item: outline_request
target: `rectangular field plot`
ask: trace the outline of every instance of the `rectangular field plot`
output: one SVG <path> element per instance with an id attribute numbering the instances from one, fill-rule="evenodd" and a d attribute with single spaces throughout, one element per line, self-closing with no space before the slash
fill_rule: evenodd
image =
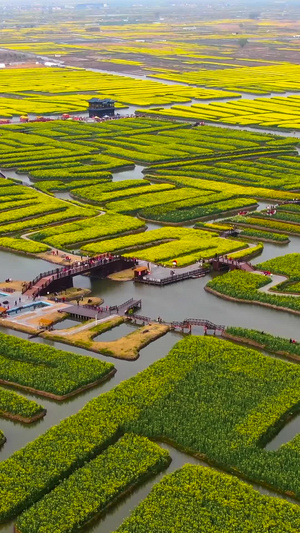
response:
<path id="1" fill-rule="evenodd" d="M 299 215 L 291 213 L 286 213 L 281 211 L 271 217 L 271 218 L 266 215 L 260 214 L 256 214 L 248 216 L 242 216 L 230 217 L 229 221 L 238 225 L 242 227 L 266 230 L 287 234 L 296 235 L 300 235 Z"/>
<path id="2" fill-rule="evenodd" d="M 261 274 L 257 274 L 253 275 L 253 273 L 240 270 L 234 270 L 221 277 L 217 277 L 210 281 L 207 286 L 207 290 L 222 296 L 226 299 L 231 299 L 245 303 L 249 303 L 283 310 L 298 314 L 300 313 L 300 302 L 299 298 L 287 295 L 278 294 L 261 290 L 266 284 L 270 283 L 271 278 Z"/>
<path id="3" fill-rule="evenodd" d="M 118 529 L 116 533 L 156 533 L 162 531 L 172 531 L 176 527 L 176 533 L 214 533 L 223 531 L 243 533 L 271 531 L 274 527 L 282 533 L 300 530 L 300 510 L 298 505 L 294 505 L 281 499 L 262 495 L 247 484 L 231 476 L 215 471 L 207 467 L 187 465 L 166 476 L 155 486 L 147 497 L 131 514 Z"/>
<path id="4" fill-rule="evenodd" d="M 215 195 L 209 194 L 209 196 L 203 198 L 198 196 L 196 199 L 188 199 L 184 201 L 173 202 L 169 204 L 161 206 L 156 206 L 144 209 L 139 212 L 139 216 L 147 220 L 158 221 L 166 223 L 174 223 L 178 224 L 190 221 L 195 221 L 202 218 L 206 219 L 217 215 L 221 215 L 232 212 L 236 212 L 241 209 L 254 208 L 257 204 L 255 200 L 244 198 L 238 198 L 221 201 L 226 194 Z"/>
<path id="5" fill-rule="evenodd" d="M 148 193 L 152 195 L 157 192 L 160 192 L 174 188 L 171 184 L 162 184 L 152 185 L 148 182 L 143 180 L 125 180 L 119 182 L 93 186 L 85 188 L 80 188 L 80 190 L 72 189 L 72 195 L 82 201 L 85 201 L 101 205 L 111 202 L 121 200 L 124 198 L 132 198 L 132 202 L 138 201 L 140 195 L 144 195 Z M 196 191 L 192 191 L 192 195 Z M 171 196 L 172 198 L 172 192 L 170 192 Z"/>
<path id="6" fill-rule="evenodd" d="M 144 229 L 145 223 L 135 218 L 124 215 L 109 213 L 98 217 L 90 218 L 56 226 L 50 228 L 46 228 L 35 234 L 31 235 L 32 238 L 40 242 L 46 243 L 54 247 L 63 248 L 71 247 L 77 244 L 98 239 L 106 239 L 112 236 L 116 236 Z"/>
<path id="7" fill-rule="evenodd" d="M 35 402 L 13 391 L 7 390 L 3 388 L 0 388 L 0 417 L 9 419 L 20 422 L 27 423 L 33 422 L 43 417 L 46 413 L 42 406 Z M 0 446 L 1 444 L 1 433 L 0 431 Z"/>
<path id="8" fill-rule="evenodd" d="M 42 530 L 49 532 L 59 528 L 60 533 L 68 533 L 83 527 L 89 520 L 102 512 L 127 491 L 148 477 L 166 468 L 170 460 L 168 452 L 146 438 L 127 434 L 115 444 L 109 447 L 100 455 L 78 470 L 40 501 L 22 514 L 17 523 L 16 530 L 20 533 L 37 533 Z M 77 511 L 80 504 L 80 512 Z"/>
<path id="9" fill-rule="evenodd" d="M 45 345 L 39 346 L 28 341 L 0 333 L 0 359 L 1 363 L 0 382 L 20 388 L 29 389 L 42 395 L 62 399 L 66 396 L 94 384 L 107 377 L 113 370 L 113 365 L 90 357 L 85 357 L 69 352 L 61 351 Z"/>
<path id="10" fill-rule="evenodd" d="M 159 205 L 189 198 L 197 197 L 199 194 L 197 190 L 192 188 L 183 188 L 170 190 L 172 186 L 164 184 L 161 184 L 153 186 L 153 192 L 122 200 L 111 201 L 106 204 L 106 208 L 110 210 L 126 214 L 134 214 L 146 207 L 151 206 Z"/>
<path id="11" fill-rule="evenodd" d="M 242 342 L 246 344 L 250 344 L 254 341 L 256 344 L 269 352 L 276 353 L 281 355 L 290 356 L 295 356 L 300 359 L 300 345 L 297 343 L 291 343 L 289 339 L 276 336 L 260 331 L 238 327 L 228 327 L 226 330 L 226 337 L 233 338 L 238 338 Z"/>

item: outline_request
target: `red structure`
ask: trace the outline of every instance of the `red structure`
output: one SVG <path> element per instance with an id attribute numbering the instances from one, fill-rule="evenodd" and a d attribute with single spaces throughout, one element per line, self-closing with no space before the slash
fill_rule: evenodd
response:
<path id="1" fill-rule="evenodd" d="M 135 280 L 147 275 L 148 273 L 148 268 L 145 266 L 141 266 L 134 269 L 134 278 Z"/>

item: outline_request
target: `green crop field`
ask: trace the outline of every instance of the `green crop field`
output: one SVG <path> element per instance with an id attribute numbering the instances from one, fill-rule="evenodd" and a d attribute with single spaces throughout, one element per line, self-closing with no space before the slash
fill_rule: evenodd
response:
<path id="1" fill-rule="evenodd" d="M 169 453 L 143 437 L 127 434 L 122 437 L 117 443 L 107 448 L 103 453 L 75 472 L 40 501 L 22 514 L 19 519 L 16 526 L 19 533 L 37 533 L 42 530 L 49 531 L 59 528 L 60 533 L 67 533 L 83 527 L 95 515 L 105 511 L 105 508 L 115 502 L 129 488 L 141 482 L 150 475 L 158 472 L 167 466 L 169 461 Z M 78 499 L 80 503 L 80 512 L 78 512 Z"/>
<path id="2" fill-rule="evenodd" d="M 230 471 L 240 472 L 249 479 L 268 484 L 277 490 L 288 491 L 300 498 L 300 487 L 297 472 L 299 465 L 299 444 L 297 438 L 282 447 L 276 452 L 267 452 L 261 447 L 284 423 L 290 412 L 298 412 L 300 403 L 299 389 L 300 375 L 299 367 L 216 338 L 190 336 L 178 343 L 166 357 L 153 364 L 141 373 L 120 384 L 109 392 L 93 399 L 79 412 L 52 428 L 0 465 L 0 478 L 8 480 L 0 496 L 1 520 L 12 518 L 39 500 L 31 510 L 25 512 L 19 523 L 26 531 L 34 517 L 40 515 L 40 519 L 51 523 L 51 509 L 70 503 L 69 510 L 75 520 L 84 520 L 96 512 L 96 508 L 87 507 L 90 500 L 90 490 L 84 496 L 86 510 L 81 518 L 74 514 L 70 499 L 85 471 L 97 476 L 97 469 L 102 467 L 102 455 L 98 454 L 105 449 L 113 458 L 115 447 L 107 448 L 123 431 L 155 438 L 166 438 L 191 453 L 197 453 Z M 106 461 L 106 471 L 109 476 L 108 487 L 113 475 L 109 473 L 109 465 Z M 84 495 L 84 488 L 80 482 L 78 488 Z M 106 488 L 99 486 L 104 498 Z M 85 467 L 84 463 L 95 459 L 95 468 L 93 461 Z M 101 510 L 102 498 L 98 503 Z M 66 490 L 69 495 L 65 501 Z"/>
<path id="3" fill-rule="evenodd" d="M 275 294 L 259 291 L 265 285 L 271 281 L 270 277 L 261 274 L 253 275 L 252 273 L 241 270 L 234 270 L 223 276 L 220 276 L 215 278 L 207 284 L 207 290 L 212 290 L 217 294 L 225 298 L 228 297 L 240 302 L 251 303 L 255 303 L 259 305 L 275 307 L 273 308 L 293 312 L 300 313 L 300 301 L 292 296 Z"/>
<path id="4" fill-rule="evenodd" d="M 0 417 L 6 418 L 18 421 L 23 422 L 24 420 L 28 422 L 36 417 L 44 411 L 43 407 L 36 402 L 28 399 L 23 396 L 12 391 L 0 388 Z"/>
<path id="5" fill-rule="evenodd" d="M 1 364 L 0 381 L 19 387 L 29 387 L 38 393 L 48 393 L 56 395 L 58 397 L 71 393 L 76 392 L 76 390 L 96 382 L 108 375 L 114 368 L 112 364 L 100 361 L 91 357 L 83 357 L 74 353 L 61 351 L 46 345 L 42 346 L 36 345 L 28 341 L 0 333 L 0 358 Z"/>

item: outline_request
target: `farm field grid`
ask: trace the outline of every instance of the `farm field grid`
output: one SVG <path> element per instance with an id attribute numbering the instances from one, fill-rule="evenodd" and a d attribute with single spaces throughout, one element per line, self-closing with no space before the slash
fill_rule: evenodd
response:
<path id="1" fill-rule="evenodd" d="M 112 4 L 49 3 L 19 6 L 0 4 L 0 363 L 0 533 L 174 533 L 263 532 L 292 533 L 300 532 L 300 330 L 300 11 L 298 2 L 255 1 L 251 6 L 239 1 L 184 4 L 164 1 L 139 6 L 121 0 Z"/>

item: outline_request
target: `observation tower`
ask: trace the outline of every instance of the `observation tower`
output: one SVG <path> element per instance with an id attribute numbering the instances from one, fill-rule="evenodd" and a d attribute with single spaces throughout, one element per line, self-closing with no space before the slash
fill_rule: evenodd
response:
<path id="1" fill-rule="evenodd" d="M 88 101 L 89 105 L 89 110 L 88 108 L 90 118 L 95 117 L 114 116 L 115 110 L 115 101 L 110 99 L 101 99 L 94 97 Z"/>

